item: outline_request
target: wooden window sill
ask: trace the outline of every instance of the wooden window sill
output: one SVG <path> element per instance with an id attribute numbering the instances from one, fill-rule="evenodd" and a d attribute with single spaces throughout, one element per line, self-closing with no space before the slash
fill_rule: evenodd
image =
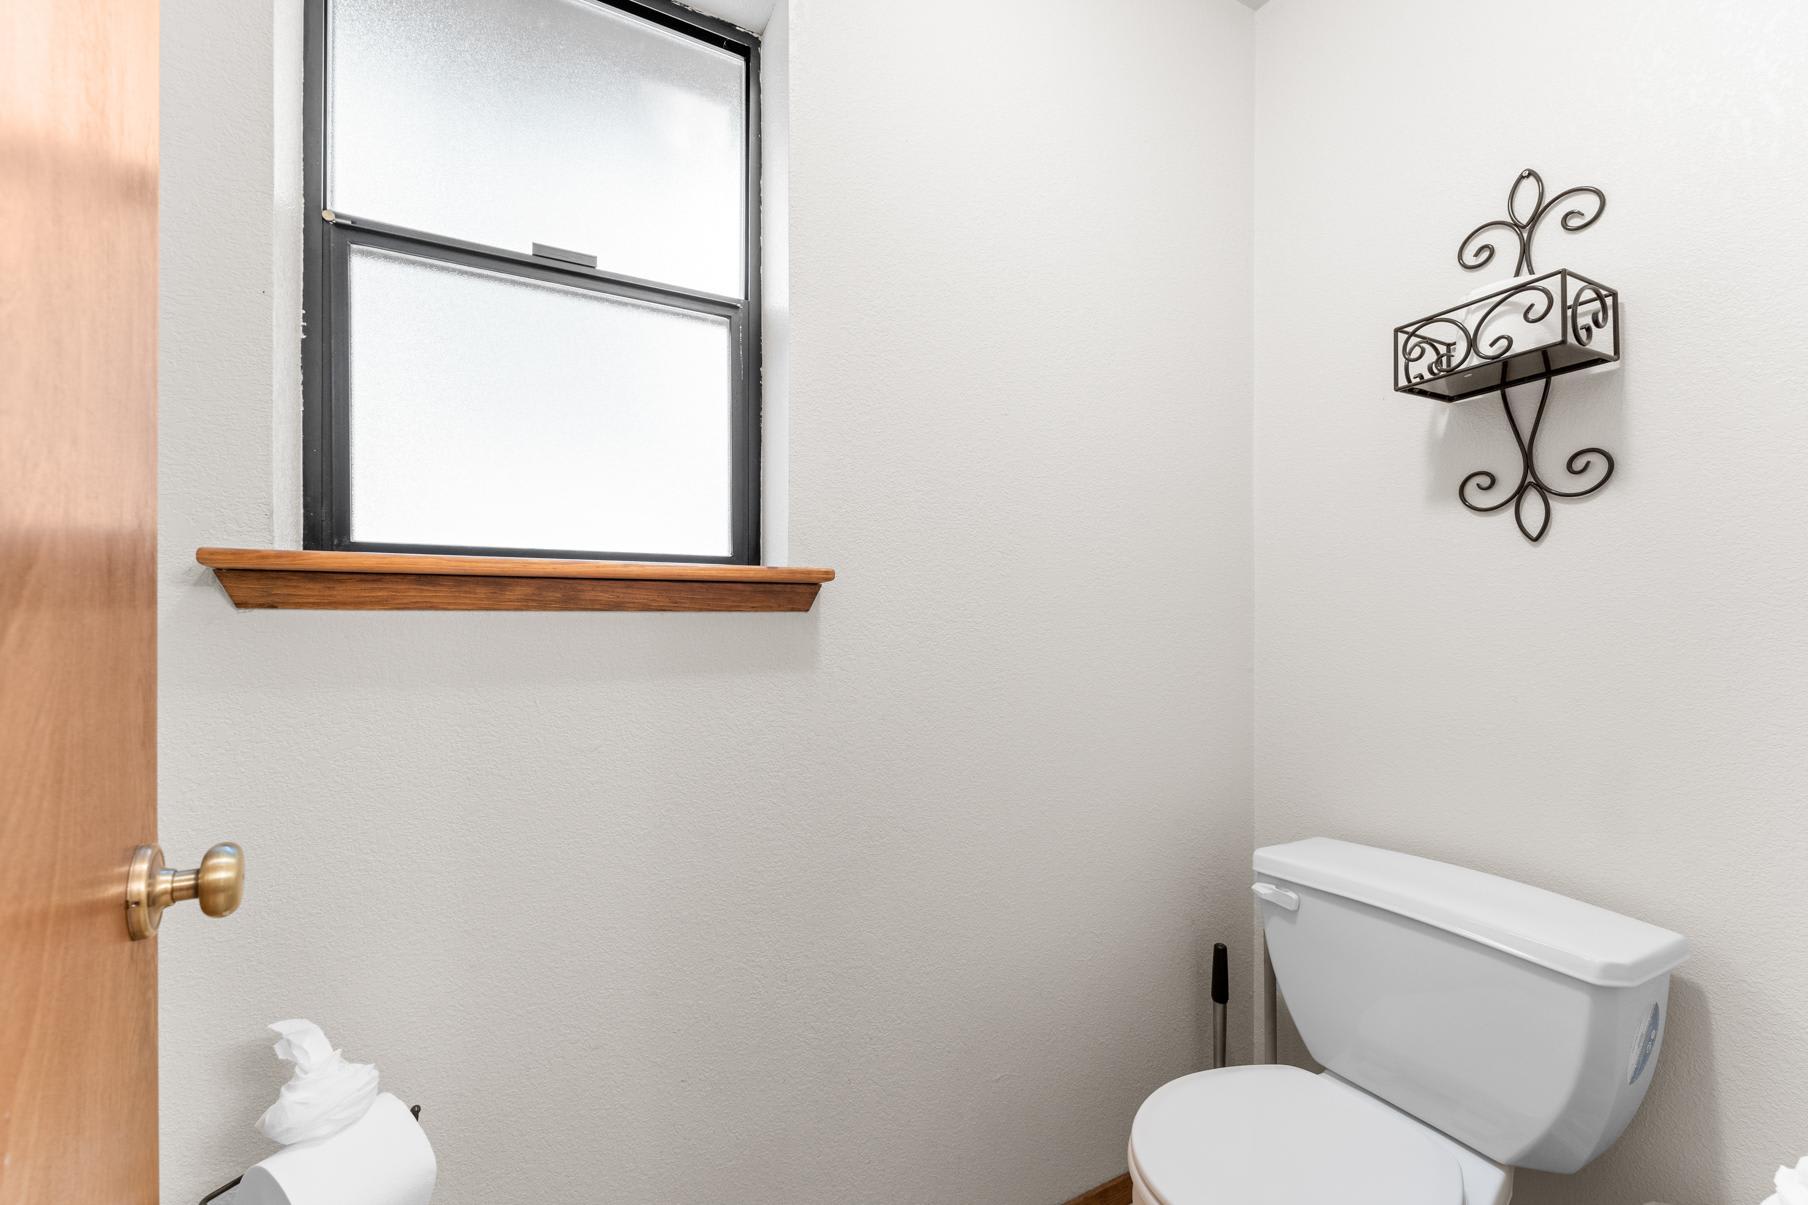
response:
<path id="1" fill-rule="evenodd" d="M 684 563 L 585 561 L 581 560 L 318 551 L 251 550 L 206 547 L 197 550 L 196 561 L 212 569 L 236 607 L 243 609 L 531 611 L 799 612 L 809 611 L 822 584 L 836 577 L 832 569 Z"/>

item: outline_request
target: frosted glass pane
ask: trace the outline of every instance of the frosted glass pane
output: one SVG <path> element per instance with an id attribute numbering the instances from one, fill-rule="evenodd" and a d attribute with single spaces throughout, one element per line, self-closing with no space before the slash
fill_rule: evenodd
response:
<path id="1" fill-rule="evenodd" d="M 331 16 L 332 119 L 328 207 L 374 220 L 526 253 L 535 241 L 595 255 L 604 270 L 730 296 L 743 297 L 742 272 L 745 60 L 735 55 L 589 0 L 332 0 Z"/>
<path id="2" fill-rule="evenodd" d="M 728 320 L 356 246 L 348 269 L 351 539 L 363 542 L 725 556 L 731 553 L 731 338 Z"/>

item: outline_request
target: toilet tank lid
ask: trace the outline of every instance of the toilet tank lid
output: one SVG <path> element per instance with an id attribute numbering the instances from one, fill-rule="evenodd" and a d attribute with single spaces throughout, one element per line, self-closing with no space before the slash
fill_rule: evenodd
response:
<path id="1" fill-rule="evenodd" d="M 1256 849 L 1252 863 L 1257 874 L 1340 896 L 1408 917 L 1587 983 L 1613 987 L 1637 986 L 1676 967 L 1687 955 L 1687 940 L 1677 933 L 1543 889 L 1485 873 L 1393 851 L 1326 838 L 1313 838 Z"/>

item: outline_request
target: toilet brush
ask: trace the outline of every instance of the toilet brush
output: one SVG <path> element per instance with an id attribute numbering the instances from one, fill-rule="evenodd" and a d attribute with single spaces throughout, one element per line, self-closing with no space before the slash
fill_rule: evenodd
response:
<path id="1" fill-rule="evenodd" d="M 1224 1068 L 1227 1058 L 1227 1005 L 1229 996 L 1228 973 L 1228 952 L 1225 943 L 1215 943 L 1213 952 L 1210 994 L 1213 1006 L 1213 1069 Z"/>

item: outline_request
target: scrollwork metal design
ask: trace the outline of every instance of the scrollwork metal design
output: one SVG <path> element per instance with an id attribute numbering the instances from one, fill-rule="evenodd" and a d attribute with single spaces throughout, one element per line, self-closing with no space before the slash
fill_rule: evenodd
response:
<path id="1" fill-rule="evenodd" d="M 1500 403 L 1522 459 L 1521 475 L 1514 489 L 1494 501 L 1493 493 L 1502 484 L 1494 471 L 1483 469 L 1468 474 L 1459 485 L 1458 496 L 1463 505 L 1476 513 L 1491 513 L 1511 507 L 1519 530 L 1529 542 L 1538 543 L 1548 531 L 1552 516 L 1551 498 L 1577 499 L 1600 490 L 1612 476 L 1616 465 L 1612 455 L 1600 447 L 1587 447 L 1570 454 L 1563 467 L 1570 478 L 1586 479 L 1599 472 L 1592 482 L 1569 490 L 1549 484 L 1538 469 L 1536 446 L 1550 396 L 1552 378 L 1549 352 L 1540 352 L 1544 369 L 1537 406 L 1529 425 L 1522 430 L 1511 403 L 1508 384 L 1504 380 L 1499 390 Z M 1546 199 L 1544 182 L 1537 172 L 1527 168 L 1508 191 L 1508 218 L 1492 220 L 1472 230 L 1459 246 L 1458 265 L 1468 270 L 1479 270 L 1492 262 L 1506 235 L 1512 235 L 1517 247 L 1516 276 L 1533 274 L 1533 246 L 1540 224 L 1567 202 L 1572 205 L 1558 219 L 1563 229 L 1574 232 L 1586 229 L 1601 217 L 1607 203 L 1603 191 L 1593 186 L 1573 187 Z M 1573 340 L 1585 346 L 1609 322 L 1611 302 L 1603 290 L 1590 284 L 1577 292 L 1566 316 Z M 1512 337 L 1503 335 L 1482 344 L 1482 333 L 1490 317 L 1506 303 L 1536 285 L 1511 291 L 1492 304 L 1474 328 L 1473 349 L 1479 360 L 1503 360 L 1513 349 Z M 1542 311 L 1538 297 L 1529 301 L 1524 316 L 1526 323 L 1542 322 L 1556 303 L 1547 289 L 1538 289 L 1544 294 Z"/>
<path id="2" fill-rule="evenodd" d="M 1511 354 L 1516 342 L 1511 335 L 1499 334 L 1488 340 L 1484 347 L 1481 338 L 1489 323 L 1502 307 L 1519 297 L 1531 295 L 1520 318 L 1526 325 L 1535 325 L 1547 319 L 1556 304 L 1556 297 L 1550 288 L 1536 283 L 1527 283 L 1503 295 L 1488 308 L 1474 325 L 1475 353 L 1478 361 L 1492 362 L 1500 360 Z"/>
<path id="3" fill-rule="evenodd" d="M 1572 341 L 1587 347 L 1592 343 L 1595 332 L 1605 328 L 1611 316 L 1610 305 L 1607 294 L 1600 288 L 1588 283 L 1578 290 L 1569 315 Z M 1592 313 L 1586 309 L 1593 305 Z"/>
<path id="4" fill-rule="evenodd" d="M 1546 200 L 1543 179 L 1537 172 L 1529 168 L 1523 171 L 1508 192 L 1508 218 L 1489 221 L 1472 230 L 1459 247 L 1458 264 L 1466 270 L 1478 270 L 1490 264 L 1501 244 L 1494 232 L 1513 235 L 1517 246 L 1516 276 L 1533 274 L 1533 248 L 1537 231 L 1547 216 L 1568 200 L 1577 205 L 1562 214 L 1559 224 L 1567 231 L 1580 231 L 1592 225 L 1604 213 L 1606 198 L 1601 189 L 1591 186 L 1579 186 L 1565 190 Z M 1529 197 L 1521 197 L 1529 185 Z"/>
<path id="5" fill-rule="evenodd" d="M 1599 447 L 1586 447 L 1569 455 L 1564 468 L 1571 477 L 1586 478 L 1599 466 L 1601 470 L 1598 480 L 1577 489 L 1561 489 L 1546 482 L 1537 466 L 1535 448 L 1550 395 L 1552 377 L 1546 375 L 1540 383 L 1541 393 L 1530 425 L 1522 431 L 1504 386 L 1500 394 L 1501 405 L 1522 458 L 1522 473 L 1515 488 L 1496 502 L 1478 501 L 1499 486 L 1498 476 L 1490 470 L 1478 470 L 1467 475 L 1458 487 L 1458 498 L 1466 508 L 1478 513 L 1491 513 L 1512 506 L 1517 526 L 1526 539 L 1537 544 L 1547 532 L 1551 519 L 1550 498 L 1577 499 L 1600 490 L 1614 474 L 1615 462 L 1611 454 Z M 1535 505 L 1536 518 L 1528 514 Z"/>
<path id="6" fill-rule="evenodd" d="M 1449 372 L 1466 361 L 1471 353 L 1472 341 L 1468 330 L 1460 321 L 1440 316 L 1423 321 L 1405 331 L 1401 357 L 1409 382 L 1418 383 Z"/>

